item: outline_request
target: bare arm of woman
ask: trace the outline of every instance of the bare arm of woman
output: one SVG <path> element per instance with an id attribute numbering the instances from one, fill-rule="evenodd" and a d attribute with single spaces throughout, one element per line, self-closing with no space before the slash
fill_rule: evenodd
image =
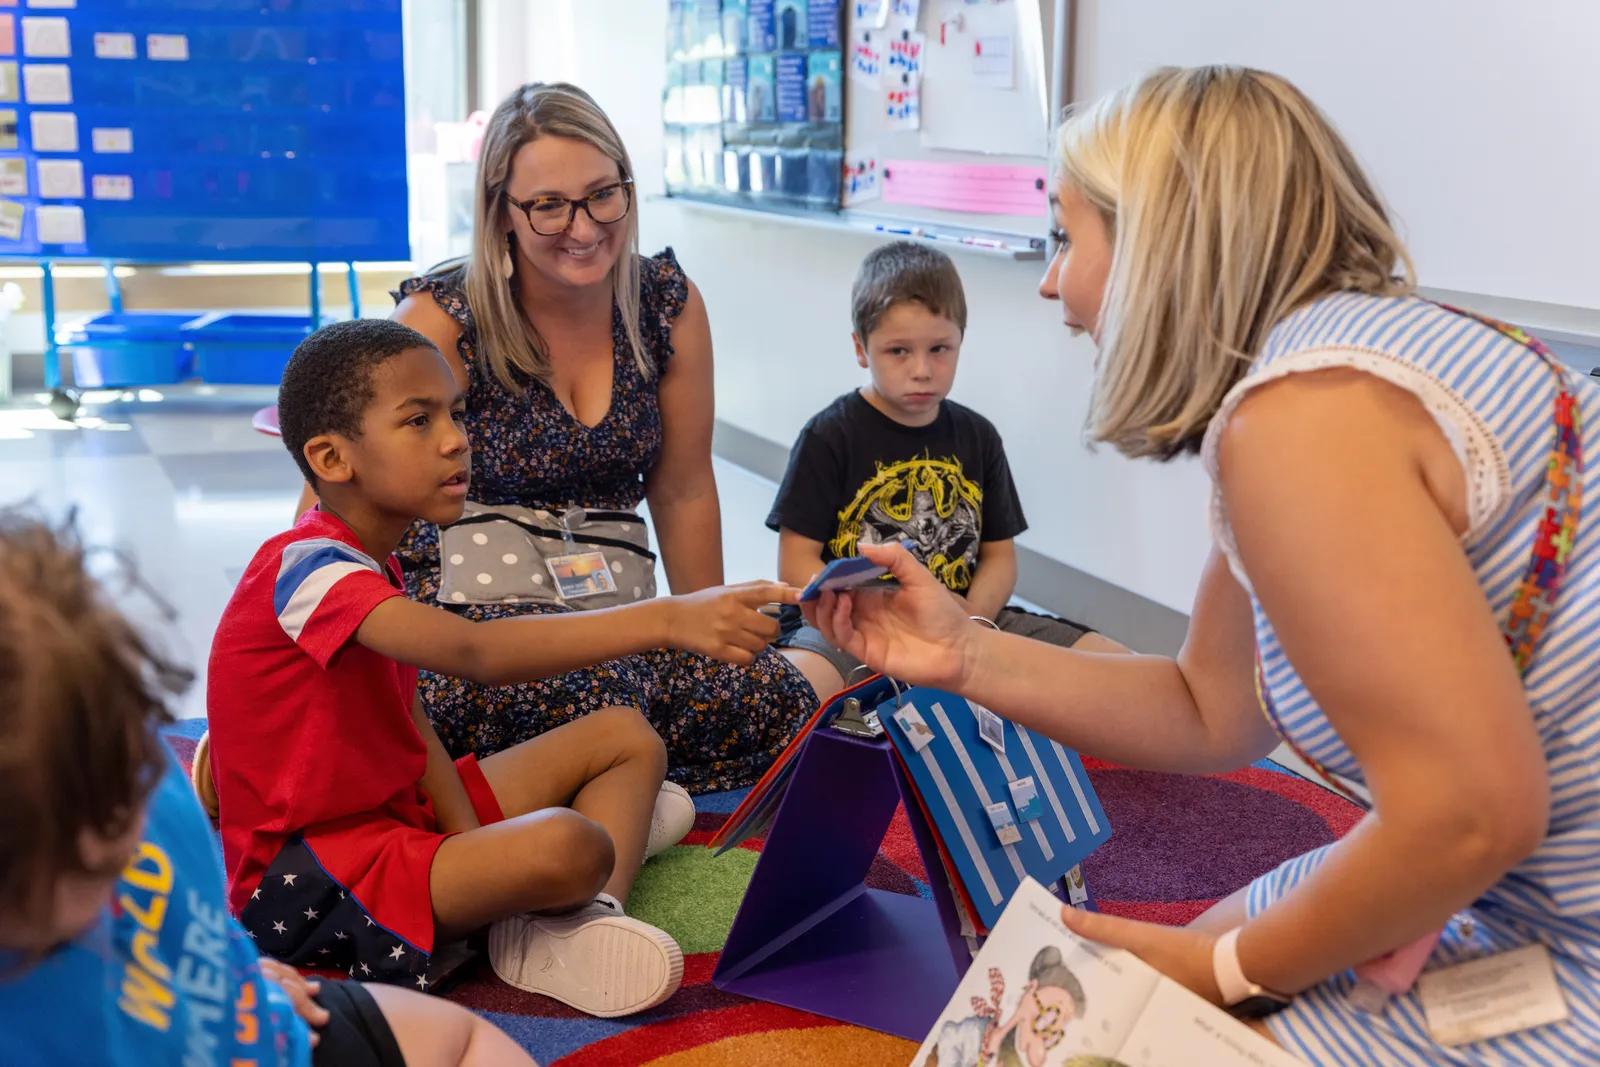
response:
<path id="1" fill-rule="evenodd" d="M 467 388 L 468 378 L 457 348 L 461 330 L 458 322 L 442 309 L 427 291 L 418 291 L 400 301 L 389 318 L 413 328 L 433 342 L 445 357 L 463 390 Z M 303 486 L 295 512 L 296 519 L 318 503 L 317 495 L 310 485 Z"/>
<path id="2" fill-rule="evenodd" d="M 903 588 L 893 592 L 864 591 L 843 595 L 825 594 L 815 606 L 803 606 L 830 641 L 880 671 L 906 681 L 959 692 L 1022 724 L 1095 756 L 1141 768 L 1186 773 L 1209 773 L 1236 769 L 1270 752 L 1278 740 L 1257 707 L 1253 679 L 1254 636 L 1249 601 L 1215 551 L 1202 574 L 1186 640 L 1177 658 L 1081 652 L 997 632 L 968 620 L 968 613 L 931 574 L 899 546 L 861 546 L 860 553 L 889 566 Z"/>
<path id="3" fill-rule="evenodd" d="M 1324 372 L 1265 385 L 1238 407 L 1221 444 L 1221 485 L 1243 562 L 1291 662 L 1362 768 L 1375 808 L 1304 883 L 1246 926 L 1238 941 L 1241 967 L 1253 980 L 1290 993 L 1435 930 L 1535 849 L 1546 833 L 1550 803 L 1547 767 L 1523 687 L 1458 537 L 1466 525 L 1464 476 L 1442 433 L 1414 398 L 1390 385 L 1354 372 Z"/>
<path id="4" fill-rule="evenodd" d="M 722 584 L 724 576 L 719 499 L 712 466 L 712 436 L 714 413 L 714 383 L 711 333 L 705 304 L 696 286 L 689 281 L 687 300 L 670 333 L 674 352 L 660 378 L 659 401 L 663 439 L 660 453 L 645 482 L 646 496 L 663 563 L 672 593 L 687 593 Z"/>

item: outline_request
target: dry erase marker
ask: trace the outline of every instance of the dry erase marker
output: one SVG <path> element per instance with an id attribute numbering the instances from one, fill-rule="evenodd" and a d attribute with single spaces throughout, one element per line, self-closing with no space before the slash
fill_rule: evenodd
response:
<path id="1" fill-rule="evenodd" d="M 1001 250 L 1005 250 L 1008 246 L 1002 242 L 983 238 L 974 238 L 965 238 L 965 243 L 978 247 Z"/>

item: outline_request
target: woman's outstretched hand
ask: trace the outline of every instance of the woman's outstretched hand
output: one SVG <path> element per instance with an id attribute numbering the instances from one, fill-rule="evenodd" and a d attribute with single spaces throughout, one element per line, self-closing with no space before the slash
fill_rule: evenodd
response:
<path id="1" fill-rule="evenodd" d="M 874 670 L 913 685 L 925 685 L 958 692 L 972 675 L 975 638 L 982 634 L 943 585 L 900 544 L 859 545 L 859 554 L 888 569 L 899 585 L 881 588 L 867 586 L 843 593 L 824 593 L 819 600 L 801 606 L 805 615 L 832 645 L 859 659 Z"/>

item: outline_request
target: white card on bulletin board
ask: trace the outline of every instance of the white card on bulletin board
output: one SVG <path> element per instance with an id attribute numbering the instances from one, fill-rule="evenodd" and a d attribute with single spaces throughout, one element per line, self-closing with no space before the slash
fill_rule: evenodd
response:
<path id="1" fill-rule="evenodd" d="M 150 60 L 185 61 L 190 58 L 188 36 L 180 34 L 148 34 L 146 38 L 146 55 Z"/>
<path id="2" fill-rule="evenodd" d="M 882 195 L 882 171 L 876 148 L 858 148 L 847 152 L 844 163 L 843 194 L 844 206 L 849 207 L 880 199 Z"/>
<path id="3" fill-rule="evenodd" d="M 102 32 L 94 34 L 93 40 L 95 57 L 102 59 L 134 59 L 138 57 L 135 34 L 124 32 Z"/>
<path id="4" fill-rule="evenodd" d="M 27 63 L 22 67 L 24 102 L 33 105 L 69 104 L 72 100 L 70 69 L 66 64 Z"/>
<path id="5" fill-rule="evenodd" d="M 870 28 L 858 29 L 851 32 L 851 46 L 849 60 L 849 77 L 852 82 L 869 90 L 877 90 L 881 85 L 884 66 L 884 46 L 888 37 L 884 31 Z"/>
<path id="6" fill-rule="evenodd" d="M 68 58 L 71 53 L 68 21 L 65 17 L 52 16 L 48 17 L 25 17 L 21 18 L 22 36 L 22 55 L 31 58 Z"/>
<path id="7" fill-rule="evenodd" d="M 131 200 L 133 196 L 133 184 L 131 175 L 106 175 L 102 174 L 92 177 L 92 195 L 95 200 Z"/>
<path id="8" fill-rule="evenodd" d="M 30 114 L 30 146 L 33 152 L 56 152 L 73 153 L 78 151 L 78 133 L 77 116 L 70 112 L 45 112 L 35 111 Z"/>
<path id="9" fill-rule="evenodd" d="M 93 152 L 101 154 L 114 154 L 131 153 L 134 147 L 131 128 L 107 127 L 92 128 L 91 135 Z"/>
<path id="10" fill-rule="evenodd" d="M 891 0 L 851 0 L 851 24 L 858 27 L 871 27 L 881 29 L 886 26 L 890 11 Z"/>
<path id="11" fill-rule="evenodd" d="M 39 159 L 36 164 L 39 197 L 46 199 L 82 199 L 84 195 L 84 175 L 82 161 L 75 159 Z"/>
<path id="12" fill-rule="evenodd" d="M 85 222 L 83 208 L 76 206 L 43 205 L 37 208 L 35 213 L 39 241 L 43 244 L 68 245 L 83 244 L 85 237 Z"/>
<path id="13" fill-rule="evenodd" d="M 35 9 L 73 9 L 77 7 L 77 0 L 27 0 L 27 7 Z"/>
<path id="14" fill-rule="evenodd" d="M 29 192 L 27 159 L 14 157 L 0 160 L 0 196 L 27 196 Z"/>
<path id="15" fill-rule="evenodd" d="M 1000 4 L 962 4 L 961 26 L 927 34 L 924 52 L 921 141 L 925 148 L 1041 158 L 1047 155 L 1049 134 L 1048 103 L 1049 87 L 1045 63 L 1045 46 L 1040 0 L 1013 0 Z M 978 41 L 1004 37 L 1010 40 L 1013 93 L 1002 97 L 994 90 L 998 76 L 988 74 L 976 62 Z"/>

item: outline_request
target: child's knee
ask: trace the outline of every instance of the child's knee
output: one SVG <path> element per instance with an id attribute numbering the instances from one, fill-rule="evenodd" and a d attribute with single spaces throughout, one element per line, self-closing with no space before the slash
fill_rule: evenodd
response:
<path id="1" fill-rule="evenodd" d="M 603 721 L 605 736 L 615 744 L 621 757 L 660 766 L 660 773 L 665 774 L 667 759 L 665 743 L 647 718 L 639 711 L 630 707 L 614 706 L 592 713 L 591 717 Z"/>
<path id="2" fill-rule="evenodd" d="M 546 884 L 542 889 L 565 904 L 576 906 L 592 900 L 610 878 L 615 861 L 614 845 L 607 831 L 597 823 L 572 810 L 560 809 L 542 813 L 543 830 L 537 845 Z"/>

